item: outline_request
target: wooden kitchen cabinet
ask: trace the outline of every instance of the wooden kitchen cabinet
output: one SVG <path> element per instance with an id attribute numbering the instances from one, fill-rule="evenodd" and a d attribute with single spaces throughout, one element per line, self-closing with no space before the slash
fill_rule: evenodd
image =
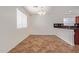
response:
<path id="1" fill-rule="evenodd" d="M 75 45 L 79 45 L 79 29 L 75 29 L 74 32 L 74 39 Z M 78 15 L 75 19 L 76 24 L 79 24 L 79 17 Z M 76 26 L 79 27 L 79 25 Z"/>
<path id="2" fill-rule="evenodd" d="M 79 17 L 78 15 L 75 19 L 75 22 L 78 23 L 79 23 Z"/>
<path id="3" fill-rule="evenodd" d="M 74 30 L 75 34 L 74 32 L 74 41 L 75 45 L 79 45 L 79 29 Z"/>

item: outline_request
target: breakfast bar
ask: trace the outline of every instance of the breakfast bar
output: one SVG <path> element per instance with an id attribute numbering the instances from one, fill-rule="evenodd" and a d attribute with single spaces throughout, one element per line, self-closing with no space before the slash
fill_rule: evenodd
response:
<path id="1" fill-rule="evenodd" d="M 73 30 L 74 32 L 74 45 L 79 45 L 79 24 L 74 24 L 74 26 L 68 26 L 67 24 L 67 26 L 62 23 L 55 23 L 54 26 L 54 28 L 65 29 L 69 30 Z"/>

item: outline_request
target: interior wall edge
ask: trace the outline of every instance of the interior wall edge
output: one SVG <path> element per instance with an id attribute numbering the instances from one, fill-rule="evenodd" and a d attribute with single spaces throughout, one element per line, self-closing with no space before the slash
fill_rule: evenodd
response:
<path id="1" fill-rule="evenodd" d="M 24 37 L 25 38 L 19 41 L 15 44 L 7 51 L 5 52 L 8 52 L 14 48 L 25 39 L 29 37 L 30 35 L 29 33 L 28 35 Z"/>

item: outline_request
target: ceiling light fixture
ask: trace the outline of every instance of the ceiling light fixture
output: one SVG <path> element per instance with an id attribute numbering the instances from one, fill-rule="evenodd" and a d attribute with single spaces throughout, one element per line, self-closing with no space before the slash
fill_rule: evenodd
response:
<path id="1" fill-rule="evenodd" d="M 46 13 L 46 7 L 40 6 L 35 6 L 33 7 L 38 9 L 38 10 L 37 14 L 41 15 L 45 15 Z"/>
<path id="2" fill-rule="evenodd" d="M 39 11 L 38 14 L 41 15 L 45 15 L 47 13 L 44 11 Z"/>

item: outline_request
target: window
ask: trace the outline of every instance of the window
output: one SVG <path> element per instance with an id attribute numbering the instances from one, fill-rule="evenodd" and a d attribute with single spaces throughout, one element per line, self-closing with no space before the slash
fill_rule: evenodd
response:
<path id="1" fill-rule="evenodd" d="M 75 18 L 64 18 L 64 25 L 70 26 L 74 26 L 75 20 Z"/>
<path id="2" fill-rule="evenodd" d="M 22 28 L 26 28 L 27 26 L 27 16 L 22 12 L 18 9 L 16 10 L 17 12 L 17 27 L 18 29 Z"/>

